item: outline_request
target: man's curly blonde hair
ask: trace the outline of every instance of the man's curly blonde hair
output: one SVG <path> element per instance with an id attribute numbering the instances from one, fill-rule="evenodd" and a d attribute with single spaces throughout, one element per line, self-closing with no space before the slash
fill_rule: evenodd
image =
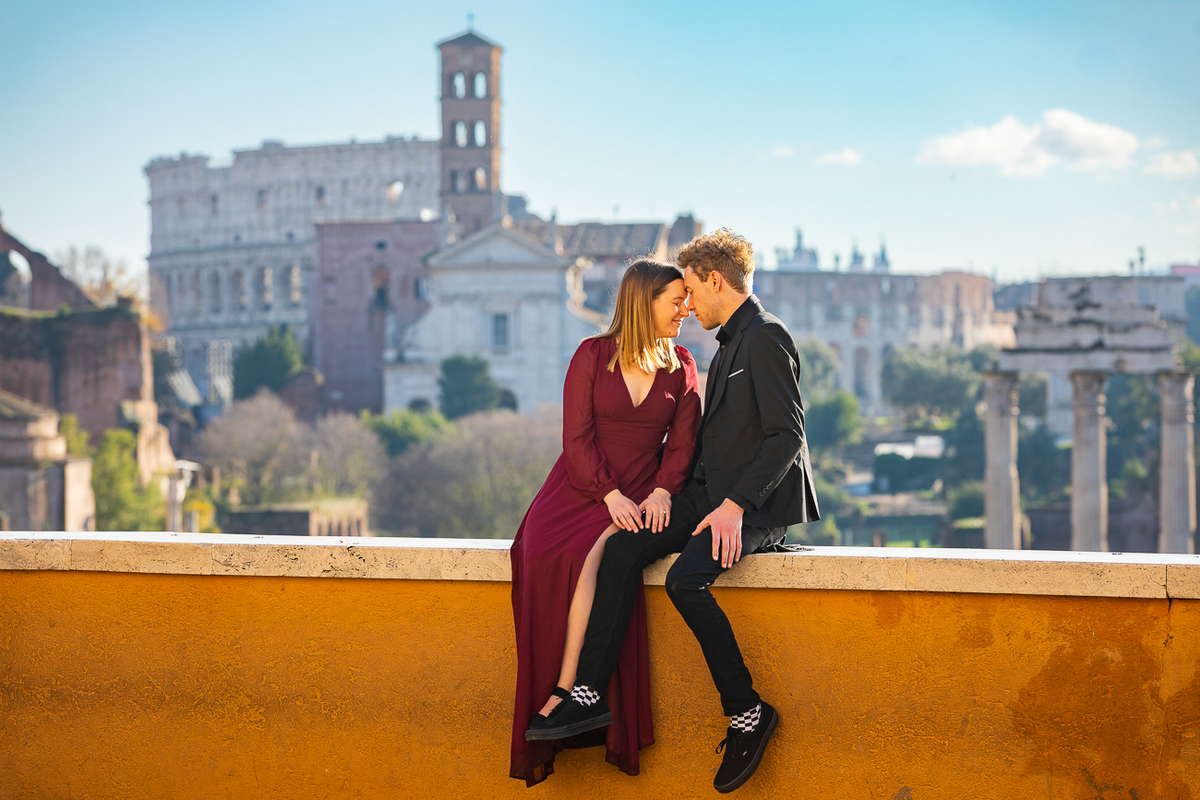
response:
<path id="1" fill-rule="evenodd" d="M 679 268 L 690 268 L 703 282 L 713 270 L 718 271 L 732 288 L 739 292 L 746 292 L 754 266 L 752 245 L 747 239 L 728 228 L 720 228 L 712 233 L 695 238 L 680 249 L 676 260 Z"/>

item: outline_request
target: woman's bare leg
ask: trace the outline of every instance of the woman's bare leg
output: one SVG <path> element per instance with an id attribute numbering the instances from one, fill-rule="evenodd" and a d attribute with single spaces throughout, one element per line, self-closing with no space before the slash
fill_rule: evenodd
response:
<path id="1" fill-rule="evenodd" d="M 619 529 L 614 525 L 609 525 L 595 543 L 585 559 L 569 608 L 567 631 L 558 686 L 568 691 L 573 687 L 579 659 L 594 597 L 597 572 L 607 539 Z M 562 700 L 552 695 L 539 712 L 544 716 L 549 714 Z"/>

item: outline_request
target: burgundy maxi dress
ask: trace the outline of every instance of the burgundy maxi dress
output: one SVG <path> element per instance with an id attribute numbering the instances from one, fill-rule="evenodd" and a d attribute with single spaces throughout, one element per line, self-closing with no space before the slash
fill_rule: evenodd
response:
<path id="1" fill-rule="evenodd" d="M 571 740 L 526 742 L 523 735 L 532 717 L 548 699 L 559 678 L 570 604 L 586 556 L 612 520 L 603 499 L 614 487 L 639 504 L 658 486 L 676 495 L 682 488 L 693 456 L 701 407 L 694 359 L 683 346 L 675 346 L 682 366 L 673 372 L 658 369 L 646 399 L 635 408 L 618 365 L 610 372 L 606 367 L 616 348 L 611 336 L 584 340 L 573 356 L 565 378 L 563 406 L 563 450 L 526 513 L 511 546 L 513 612 L 516 636 L 517 674 L 512 734 L 510 776 L 534 785 L 552 774 L 555 754 L 564 747 L 605 743 L 607 760 L 633 776 L 639 771 L 639 748 L 653 744 L 649 691 L 649 666 L 644 598 L 640 592 L 607 697 L 613 716 L 611 726 Z"/>

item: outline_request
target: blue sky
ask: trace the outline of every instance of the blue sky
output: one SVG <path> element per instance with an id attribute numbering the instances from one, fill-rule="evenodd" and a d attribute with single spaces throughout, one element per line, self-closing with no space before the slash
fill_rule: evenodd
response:
<path id="1" fill-rule="evenodd" d="M 140 267 L 149 246 L 144 164 L 155 155 L 200 151 L 225 164 L 231 151 L 272 139 L 298 144 L 437 132 L 437 40 L 460 32 L 471 9 L 479 32 L 503 45 L 502 183 L 506 191 L 524 193 L 539 214 L 557 209 L 560 219 L 670 219 L 678 211 L 694 211 L 709 228 L 726 224 L 748 235 L 760 251 L 791 243 L 797 224 L 827 265 L 856 239 L 866 252 L 884 235 L 897 272 L 968 268 L 1008 281 L 1050 274 L 1119 272 L 1141 244 L 1151 267 L 1200 259 L 1200 2 L 785 3 L 473 2 L 458 9 L 390 2 L 63 3 L 52 0 L 7 11 L 5 44 L 0 54 L 0 211 L 9 230 L 44 252 L 91 243 Z"/>

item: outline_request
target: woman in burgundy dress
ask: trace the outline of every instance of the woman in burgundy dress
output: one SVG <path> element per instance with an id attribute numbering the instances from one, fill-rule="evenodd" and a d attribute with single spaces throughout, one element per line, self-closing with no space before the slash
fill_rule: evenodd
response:
<path id="1" fill-rule="evenodd" d="M 532 786 L 552 774 L 555 754 L 563 747 L 605 743 L 607 760 L 631 775 L 639 772 L 638 750 L 653 742 L 649 697 L 649 669 L 644 599 L 639 595 L 608 696 L 614 719 L 608 727 L 565 741 L 525 741 L 524 734 L 535 713 L 548 714 L 572 688 L 595 588 L 595 577 L 606 538 L 618 529 L 662 531 L 669 519 L 671 495 L 681 490 L 692 460 L 700 412 L 695 363 L 689 351 L 672 343 L 689 311 L 681 272 L 676 266 L 641 259 L 627 268 L 618 290 L 612 325 L 606 333 L 583 340 L 572 359 L 565 378 L 563 406 L 563 451 L 527 511 L 511 546 L 513 612 L 516 636 L 517 674 L 509 775 Z"/>

